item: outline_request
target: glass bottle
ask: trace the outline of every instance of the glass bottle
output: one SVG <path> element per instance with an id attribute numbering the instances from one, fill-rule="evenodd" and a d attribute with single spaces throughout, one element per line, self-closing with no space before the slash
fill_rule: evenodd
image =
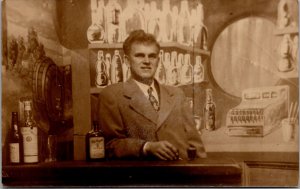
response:
<path id="1" fill-rule="evenodd" d="M 23 137 L 23 149 L 24 159 L 24 163 L 37 163 L 39 159 L 38 154 L 38 130 L 37 125 L 34 119 L 33 120 L 32 109 L 32 105 L 30 100 L 26 101 L 24 101 L 24 110 L 25 124 L 21 129 L 21 130 Z"/>
<path id="2" fill-rule="evenodd" d="M 8 140 L 9 146 L 9 160 L 11 164 L 18 164 L 22 162 L 21 157 L 22 159 L 22 142 L 23 144 L 22 136 L 19 129 L 18 114 L 18 112 L 12 112 L 12 116 L 11 127 Z"/>
<path id="3" fill-rule="evenodd" d="M 98 60 L 96 62 L 96 79 L 95 81 L 96 87 L 103 87 L 108 85 L 108 78 L 105 61 L 104 59 L 104 55 L 102 50 L 99 50 L 98 53 L 98 58 L 97 56 Z"/>
<path id="4" fill-rule="evenodd" d="M 89 161 L 100 161 L 105 159 L 105 140 L 102 132 L 100 129 L 99 124 L 97 121 L 93 121 L 93 129 L 86 134 L 86 160 Z"/>
<path id="5" fill-rule="evenodd" d="M 122 62 L 122 61 L 119 50 L 115 50 L 112 60 L 111 65 L 111 82 L 114 83 L 122 82 L 123 80 Z"/>
<path id="6" fill-rule="evenodd" d="M 216 126 L 215 125 L 215 103 L 213 102 L 212 93 L 212 89 L 206 89 L 206 101 L 204 107 L 204 123 L 205 129 L 209 130 L 210 131 L 215 130 Z"/>

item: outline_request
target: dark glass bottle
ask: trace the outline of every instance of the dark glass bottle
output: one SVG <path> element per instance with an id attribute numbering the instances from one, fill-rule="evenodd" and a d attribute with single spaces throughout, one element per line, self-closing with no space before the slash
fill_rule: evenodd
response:
<path id="1" fill-rule="evenodd" d="M 210 131 L 215 130 L 215 105 L 212 98 L 212 90 L 210 89 L 206 89 L 206 101 L 204 107 L 204 125 L 206 129 Z"/>
<path id="2" fill-rule="evenodd" d="M 104 136 L 101 130 L 100 129 L 99 124 L 97 121 L 93 121 L 93 129 L 86 134 L 86 160 L 89 161 L 101 161 L 105 159 L 105 149 Z"/>
<path id="3" fill-rule="evenodd" d="M 16 112 L 12 112 L 12 116 L 11 127 L 9 136 L 8 140 L 9 146 L 9 162 L 12 164 L 18 164 L 22 162 L 22 151 L 23 151 L 22 147 L 23 143 L 22 136 L 20 133 L 19 126 L 18 117 L 18 113 Z"/>

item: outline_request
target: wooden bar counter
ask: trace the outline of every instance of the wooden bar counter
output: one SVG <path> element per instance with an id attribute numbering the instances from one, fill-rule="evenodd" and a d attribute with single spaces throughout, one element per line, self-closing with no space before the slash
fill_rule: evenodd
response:
<path id="1" fill-rule="evenodd" d="M 239 186 L 242 184 L 242 170 L 240 165 L 231 159 L 215 158 L 207 158 L 205 159 L 199 159 L 188 161 L 183 160 L 175 161 L 143 161 L 121 160 L 108 160 L 101 162 L 72 161 L 56 162 L 45 162 L 36 164 L 16 165 L 8 165 L 2 167 L 2 183 L 6 186 L 177 186 Z"/>

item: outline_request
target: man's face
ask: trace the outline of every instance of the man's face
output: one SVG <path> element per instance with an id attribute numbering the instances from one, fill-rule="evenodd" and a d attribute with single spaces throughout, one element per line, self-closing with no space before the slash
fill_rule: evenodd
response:
<path id="1" fill-rule="evenodd" d="M 158 57 L 159 50 L 155 44 L 154 44 L 133 43 L 129 54 L 127 57 L 128 58 L 132 76 L 135 80 L 139 81 L 146 84 L 150 84 L 152 81 L 154 77 L 158 65 L 159 59 L 159 55 Z"/>

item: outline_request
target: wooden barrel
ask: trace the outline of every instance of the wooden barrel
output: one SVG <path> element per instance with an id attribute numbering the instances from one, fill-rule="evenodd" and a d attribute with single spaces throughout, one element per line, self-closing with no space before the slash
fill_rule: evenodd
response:
<path id="1" fill-rule="evenodd" d="M 63 85 L 63 77 L 58 67 L 50 58 L 46 57 L 45 58 L 38 60 L 34 66 L 32 78 L 33 82 L 32 86 L 33 96 L 33 100 L 35 107 L 41 114 L 44 118 L 50 121 L 58 121 L 62 119 L 63 111 L 64 94 Z"/>

